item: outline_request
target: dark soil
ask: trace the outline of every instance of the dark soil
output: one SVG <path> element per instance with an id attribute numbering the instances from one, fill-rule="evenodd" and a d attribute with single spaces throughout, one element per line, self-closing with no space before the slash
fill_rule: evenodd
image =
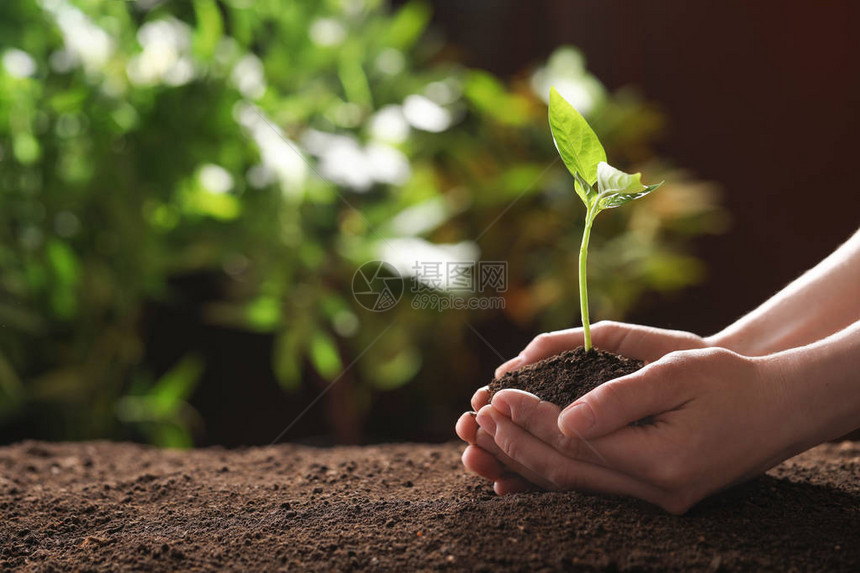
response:
<path id="1" fill-rule="evenodd" d="M 564 407 L 605 382 L 635 372 L 644 366 L 643 362 L 615 354 L 595 349 L 586 352 L 582 346 L 573 350 L 566 351 L 520 369 L 505 374 L 488 385 L 491 395 L 500 390 L 510 388 L 528 391 L 543 400 Z"/>
<path id="2" fill-rule="evenodd" d="M 138 445 L 103 443 L 59 444 L 29 442 L 0 449 L 0 570 L 48 571 L 95 570 L 292 570 L 296 571 L 401 570 L 551 571 L 556 570 L 697 571 L 860 571 L 860 443 L 825 445 L 784 463 L 760 478 L 705 501 L 683 517 L 672 516 L 652 506 L 622 498 L 538 492 L 498 498 L 481 479 L 465 474 L 459 461 L 460 445 L 397 445 L 320 449 L 288 445 L 230 451 L 220 449 L 164 451 Z"/>

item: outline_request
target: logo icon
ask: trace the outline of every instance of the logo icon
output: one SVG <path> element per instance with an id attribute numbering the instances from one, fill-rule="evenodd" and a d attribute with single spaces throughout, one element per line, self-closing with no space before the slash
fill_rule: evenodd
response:
<path id="1" fill-rule="evenodd" d="M 392 266 L 382 261 L 370 261 L 360 266 L 356 271 L 352 280 L 352 290 L 354 298 L 363 308 L 375 312 L 382 312 L 393 308 L 402 297 L 404 289 L 404 282 L 402 278 Z"/>

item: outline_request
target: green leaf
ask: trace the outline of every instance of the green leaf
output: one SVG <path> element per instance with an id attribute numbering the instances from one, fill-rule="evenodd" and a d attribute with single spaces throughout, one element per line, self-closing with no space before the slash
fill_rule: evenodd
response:
<path id="1" fill-rule="evenodd" d="M 242 213 L 242 205 L 240 200 L 236 196 L 225 193 L 214 193 L 202 188 L 193 188 L 185 195 L 183 207 L 185 212 L 192 214 L 208 216 L 220 220 L 230 220 L 235 219 Z"/>
<path id="2" fill-rule="evenodd" d="M 328 380 L 332 380 L 341 373 L 343 367 L 339 352 L 335 342 L 327 333 L 321 330 L 316 330 L 312 336 L 310 341 L 309 354 L 310 361 L 316 371 L 324 378 Z"/>
<path id="3" fill-rule="evenodd" d="M 629 174 L 615 168 L 605 162 L 600 162 L 597 169 L 597 183 L 600 194 L 611 192 L 636 193 L 640 192 L 645 187 L 641 182 L 641 173 Z"/>
<path id="4" fill-rule="evenodd" d="M 597 198 L 598 204 L 598 210 L 602 210 L 617 207 L 644 196 L 661 186 L 663 182 L 653 185 L 647 186 L 641 183 L 641 173 L 629 174 L 612 167 L 605 162 L 601 162 L 598 166 L 597 175 L 598 194 Z"/>
<path id="5" fill-rule="evenodd" d="M 577 171 L 574 175 L 576 192 L 587 206 L 590 208 L 598 194 L 594 189 L 592 185 L 587 182 Z"/>
<path id="6" fill-rule="evenodd" d="M 76 254 L 66 243 L 56 240 L 51 240 L 46 246 L 46 255 L 52 271 L 52 281 L 50 298 L 53 309 L 57 317 L 63 319 L 71 319 L 75 314 L 78 307 L 77 290 L 80 274 L 80 264 Z"/>
<path id="7" fill-rule="evenodd" d="M 248 325 L 253 329 L 262 332 L 269 332 L 275 329 L 282 321 L 282 308 L 279 300 L 273 296 L 262 295 L 249 302 L 245 308 L 245 315 Z"/>
<path id="8" fill-rule="evenodd" d="M 223 33 L 223 25 L 221 15 L 215 0 L 194 0 L 193 5 L 197 21 L 197 27 L 194 34 L 194 48 L 197 54 L 203 58 L 207 58 L 212 57 Z"/>
<path id="9" fill-rule="evenodd" d="M 606 162 L 606 154 L 598 138 L 582 115 L 559 94 L 555 89 L 551 88 L 550 94 L 549 117 L 550 126 L 555 144 L 567 168 L 575 178 L 577 173 L 591 185 L 596 181 L 598 164 L 602 161 Z M 576 189 L 582 200 L 588 205 L 587 197 L 584 189 Z"/>
<path id="10" fill-rule="evenodd" d="M 203 360 L 198 356 L 192 354 L 185 357 L 159 379 L 149 392 L 148 397 L 151 402 L 154 413 L 160 416 L 165 416 L 176 412 L 191 394 L 202 374 L 204 367 Z"/>
<path id="11" fill-rule="evenodd" d="M 506 125 L 517 126 L 525 125 L 530 119 L 530 110 L 528 100 L 519 94 L 513 93 L 507 89 L 504 83 L 495 76 L 487 72 L 474 70 L 468 73 L 463 89 L 463 93 L 466 99 L 477 108 L 494 120 Z"/>
<path id="12" fill-rule="evenodd" d="M 23 132 L 16 135 L 13 140 L 13 154 L 20 163 L 27 165 L 34 163 L 41 157 L 42 150 L 40 145 L 36 138 L 29 132 Z"/>
<path id="13" fill-rule="evenodd" d="M 338 73 L 348 101 L 368 107 L 373 107 L 373 98 L 366 74 L 362 66 L 361 60 L 363 56 L 360 50 L 353 48 L 349 50 L 344 50 L 341 54 Z"/>
<path id="14" fill-rule="evenodd" d="M 47 257 L 53 271 L 53 276 L 54 280 L 64 285 L 72 286 L 76 285 L 80 274 L 79 269 L 79 262 L 77 257 L 73 250 L 64 242 L 57 240 L 52 240 L 47 244 L 46 251 Z"/>
<path id="15" fill-rule="evenodd" d="M 405 50 L 411 48 L 417 41 L 428 25 L 431 17 L 431 10 L 425 3 L 415 1 L 405 4 L 390 21 L 390 25 L 384 36 L 387 45 L 397 49 Z"/>

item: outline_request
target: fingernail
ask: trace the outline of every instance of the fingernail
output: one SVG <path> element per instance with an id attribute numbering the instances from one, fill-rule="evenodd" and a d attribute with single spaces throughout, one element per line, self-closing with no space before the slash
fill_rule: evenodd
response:
<path id="1" fill-rule="evenodd" d="M 468 411 L 467 414 L 474 418 L 477 416 L 477 412 L 473 411 Z"/>
<path id="2" fill-rule="evenodd" d="M 589 430 L 593 426 L 595 419 L 591 407 L 585 402 L 574 405 L 565 410 L 559 417 L 559 427 L 561 431 L 567 435 L 579 436 Z"/>
<path id="3" fill-rule="evenodd" d="M 495 394 L 491 400 L 491 404 L 500 414 L 510 417 L 511 415 L 511 409 L 509 404 L 505 400 L 503 395 Z"/>
<path id="4" fill-rule="evenodd" d="M 491 436 L 494 436 L 496 429 L 496 425 L 491 415 L 487 413 L 482 411 L 477 413 L 476 420 L 481 429 Z"/>

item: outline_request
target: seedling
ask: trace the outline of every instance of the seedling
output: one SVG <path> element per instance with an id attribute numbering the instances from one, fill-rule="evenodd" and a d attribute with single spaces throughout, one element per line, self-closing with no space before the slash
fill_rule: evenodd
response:
<path id="1" fill-rule="evenodd" d="M 579 257 L 579 284 L 581 315 L 584 333 L 584 347 L 587 352 L 592 348 L 589 317 L 586 271 L 587 265 L 587 253 L 592 225 L 597 214 L 606 209 L 615 208 L 646 195 L 659 187 L 663 182 L 653 185 L 645 185 L 640 182 L 641 173 L 629 174 L 610 166 L 606 161 L 606 153 L 598 138 L 582 115 L 552 87 L 550 92 L 549 121 L 555 145 L 563 161 L 574 178 L 575 191 L 586 206 L 586 217 Z"/>

